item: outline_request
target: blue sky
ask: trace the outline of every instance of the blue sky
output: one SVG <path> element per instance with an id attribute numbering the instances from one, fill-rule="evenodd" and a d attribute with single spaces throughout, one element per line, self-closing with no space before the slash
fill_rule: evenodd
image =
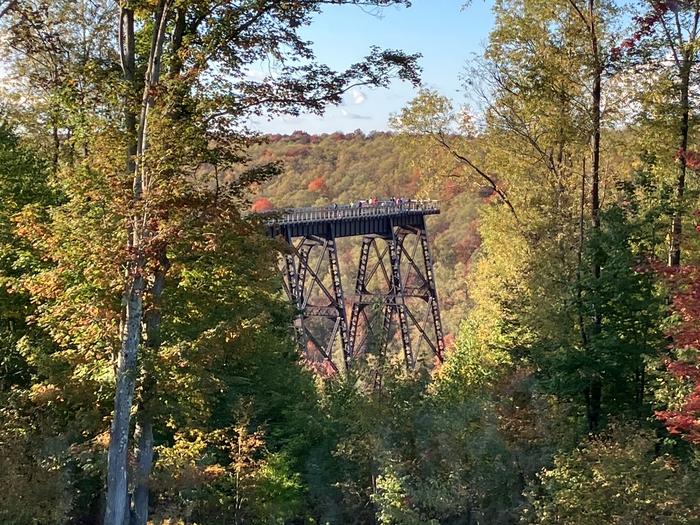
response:
<path id="1" fill-rule="evenodd" d="M 383 48 L 401 49 L 406 53 L 422 53 L 423 81 L 425 85 L 459 101 L 462 97 L 459 77 L 467 60 L 476 53 L 480 53 L 493 23 L 489 2 L 476 0 L 467 8 L 462 10 L 463 0 L 415 0 L 409 9 L 386 8 L 380 17 L 376 17 L 355 6 L 328 6 L 309 27 L 303 28 L 302 37 L 312 42 L 319 61 L 337 70 L 341 70 L 362 59 L 373 44 Z M 388 89 L 370 90 L 365 88 L 354 90 L 346 95 L 342 107 L 329 107 L 324 117 L 312 115 L 279 118 L 269 121 L 259 118 L 252 123 L 252 127 L 266 133 L 280 133 L 289 134 L 296 130 L 303 130 L 312 133 L 350 132 L 358 128 L 366 132 L 373 130 L 386 130 L 389 115 L 398 111 L 414 97 L 417 92 L 408 84 L 397 81 Z"/>

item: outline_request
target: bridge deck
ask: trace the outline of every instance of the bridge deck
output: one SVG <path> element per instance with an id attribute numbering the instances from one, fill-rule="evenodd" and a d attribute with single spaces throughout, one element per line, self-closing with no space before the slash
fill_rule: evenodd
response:
<path id="1" fill-rule="evenodd" d="M 273 236 L 282 235 L 288 239 L 296 237 L 315 235 L 324 238 L 331 235 L 335 238 L 362 235 L 376 235 L 390 237 L 395 226 L 423 227 L 424 215 L 440 214 L 440 202 L 435 200 L 413 200 L 399 205 L 391 201 L 379 201 L 375 204 L 363 203 L 362 207 L 347 205 L 334 207 L 330 206 L 313 208 L 297 208 L 284 211 L 268 221 L 268 235 Z"/>

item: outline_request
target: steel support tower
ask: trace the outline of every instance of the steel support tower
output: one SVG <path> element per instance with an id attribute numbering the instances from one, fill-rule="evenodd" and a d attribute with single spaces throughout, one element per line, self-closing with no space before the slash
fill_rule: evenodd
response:
<path id="1" fill-rule="evenodd" d="M 289 247 L 282 256 L 285 291 L 299 312 L 294 326 L 310 361 L 325 364 L 335 371 L 349 368 L 355 359 L 369 353 L 384 355 L 393 347 L 400 347 L 407 367 L 413 369 L 419 360 L 443 358 L 444 340 L 426 225 L 426 216 L 439 213 L 439 203 L 435 201 L 415 201 L 399 204 L 392 201 L 376 201 L 359 206 L 294 209 L 278 214 L 267 222 L 268 234 L 273 237 L 283 236 Z M 361 238 L 361 246 L 348 244 L 341 260 L 337 240 L 349 237 Z M 354 276 L 355 281 L 350 293 L 343 287 L 341 274 Z"/>

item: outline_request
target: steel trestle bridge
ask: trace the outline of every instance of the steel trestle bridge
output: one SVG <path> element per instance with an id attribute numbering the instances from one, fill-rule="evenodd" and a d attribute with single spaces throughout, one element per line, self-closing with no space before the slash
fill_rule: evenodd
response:
<path id="1" fill-rule="evenodd" d="M 413 370 L 419 360 L 434 359 L 443 360 L 444 340 L 425 216 L 441 213 L 439 202 L 434 200 L 388 201 L 371 200 L 357 205 L 291 209 L 277 213 L 267 221 L 268 235 L 272 237 L 282 236 L 291 248 L 282 255 L 285 292 L 300 313 L 294 324 L 298 336 L 305 345 L 307 358 L 312 362 L 325 363 L 333 370 L 348 369 L 355 359 L 369 353 L 387 354 L 393 346 L 401 349 L 407 367 Z M 355 282 L 351 293 L 344 289 L 340 276 L 354 274 Z M 350 237 L 361 238 L 361 246 L 351 242 L 339 251 L 338 241 L 347 243 Z"/>

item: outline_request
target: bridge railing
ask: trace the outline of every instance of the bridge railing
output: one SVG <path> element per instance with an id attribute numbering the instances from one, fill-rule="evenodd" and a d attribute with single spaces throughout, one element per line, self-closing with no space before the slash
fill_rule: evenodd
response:
<path id="1" fill-rule="evenodd" d="M 279 224 L 320 221 L 371 216 L 382 216 L 416 212 L 423 212 L 428 214 L 440 212 L 440 202 L 436 200 L 416 200 L 411 199 L 403 202 L 390 200 L 361 201 L 347 205 L 334 205 L 321 207 L 288 209 L 284 211 L 268 212 L 277 214 L 276 218 L 270 219 L 269 224 Z"/>

